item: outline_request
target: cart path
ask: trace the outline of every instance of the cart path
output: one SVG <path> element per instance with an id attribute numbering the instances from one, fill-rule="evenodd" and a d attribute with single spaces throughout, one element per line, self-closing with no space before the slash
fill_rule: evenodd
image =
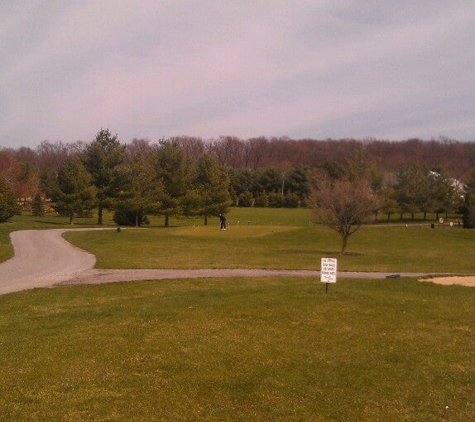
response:
<path id="1" fill-rule="evenodd" d="M 0 265 L 0 294 L 40 287 L 49 287 L 55 284 L 69 279 L 74 276 L 94 267 L 96 260 L 95 256 L 70 244 L 61 236 L 67 229 L 51 230 L 28 230 L 12 232 L 10 236 L 14 251 L 14 257 Z"/>
<path id="2" fill-rule="evenodd" d="M 61 235 L 67 231 L 92 230 L 105 230 L 102 228 L 94 229 L 70 229 L 28 230 L 12 232 L 10 236 L 14 249 L 14 258 L 0 264 L 0 294 L 10 293 L 28 289 L 50 287 L 67 284 L 94 284 L 124 281 L 148 280 L 182 278 L 232 277 L 300 276 L 309 277 L 320 277 L 320 271 L 298 270 L 231 269 L 162 270 L 158 269 L 144 270 L 139 269 L 123 270 L 104 270 L 94 269 L 96 259 L 94 255 L 76 247 L 65 240 Z M 344 278 L 372 278 L 383 279 L 395 273 L 351 272 L 339 272 L 338 276 Z M 398 273 L 403 277 L 423 277 L 431 275 L 424 273 Z"/>

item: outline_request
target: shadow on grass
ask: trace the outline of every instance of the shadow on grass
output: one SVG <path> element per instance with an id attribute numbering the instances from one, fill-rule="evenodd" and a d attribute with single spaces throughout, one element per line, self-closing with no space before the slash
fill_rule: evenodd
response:
<path id="1" fill-rule="evenodd" d="M 50 220 L 46 221 L 38 220 L 34 220 L 35 224 L 36 223 L 47 225 L 54 225 L 69 226 L 70 224 L 68 223 L 56 221 L 52 221 Z"/>
<path id="2" fill-rule="evenodd" d="M 332 256 L 363 256 L 363 254 L 361 253 L 351 252 L 331 251 L 325 251 L 319 250 L 315 252 L 323 255 Z"/>

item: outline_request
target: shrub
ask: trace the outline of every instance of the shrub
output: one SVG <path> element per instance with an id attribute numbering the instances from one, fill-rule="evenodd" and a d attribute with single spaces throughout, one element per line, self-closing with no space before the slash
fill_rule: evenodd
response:
<path id="1" fill-rule="evenodd" d="M 251 192 L 247 190 L 248 191 L 246 191 L 239 195 L 239 198 L 238 205 L 242 207 L 251 207 L 253 204 L 253 196 Z"/>
<path id="2" fill-rule="evenodd" d="M 281 193 L 271 192 L 268 196 L 268 203 L 269 207 L 278 208 L 286 207 L 285 206 L 285 199 L 283 195 Z"/>
<path id="3" fill-rule="evenodd" d="M 256 207 L 267 207 L 268 205 L 268 197 L 266 192 L 262 192 L 255 198 L 254 205 Z"/>
<path id="4" fill-rule="evenodd" d="M 300 204 L 300 199 L 298 195 L 294 193 L 288 192 L 285 196 L 285 206 L 288 208 L 298 208 Z"/>

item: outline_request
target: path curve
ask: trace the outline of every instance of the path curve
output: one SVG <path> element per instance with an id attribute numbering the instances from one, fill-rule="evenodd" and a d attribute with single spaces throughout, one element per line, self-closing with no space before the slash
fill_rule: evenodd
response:
<path id="1" fill-rule="evenodd" d="M 94 267 L 96 260 L 95 256 L 70 244 L 61 236 L 67 229 L 54 229 L 50 230 L 27 230 L 12 232 L 10 237 L 14 250 L 14 257 L 0 265 L 0 294 L 40 287 L 48 287 L 67 280 L 85 271 Z"/>
<path id="2" fill-rule="evenodd" d="M 10 236 L 14 250 L 14 258 L 0 264 L 0 294 L 10 293 L 33 288 L 50 287 L 63 284 L 93 284 L 126 281 L 180 278 L 226 277 L 298 276 L 319 277 L 320 271 L 298 270 L 231 269 L 158 270 L 102 270 L 94 269 L 96 259 L 94 255 L 76 247 L 65 240 L 62 236 L 65 231 L 96 230 L 105 230 L 102 228 L 91 229 L 70 229 L 28 230 L 12 232 Z M 339 272 L 338 276 L 344 278 L 375 278 L 382 279 L 395 273 L 353 272 Z M 399 273 L 400 276 L 415 277 L 425 277 L 431 275 L 424 273 Z"/>

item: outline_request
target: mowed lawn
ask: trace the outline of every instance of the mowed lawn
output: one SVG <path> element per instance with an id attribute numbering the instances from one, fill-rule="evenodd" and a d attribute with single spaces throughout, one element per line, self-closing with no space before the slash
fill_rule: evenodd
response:
<path id="1" fill-rule="evenodd" d="M 27 291 L 0 297 L 0 405 L 2 421 L 367 421 L 471 421 L 475 413 L 474 383 L 475 377 L 475 309 L 474 290 L 468 287 L 440 286 L 409 279 L 375 281 L 363 280 L 340 280 L 325 294 L 324 285 L 311 278 L 237 278 L 134 282 L 92 286 L 73 286 Z"/>
<path id="2" fill-rule="evenodd" d="M 69 286 L 33 290 L 0 296 L 0 421 L 394 421 L 471 421 L 475 414 L 475 288 L 457 286 L 441 286 L 412 279 L 366 280 L 338 280 L 326 295 L 324 285 L 314 278 L 270 277 L 129 282 L 90 286 Z M 268 268 L 319 269 L 321 256 L 338 257 L 339 270 L 444 272 L 475 273 L 474 245 L 475 231 L 431 225 L 365 227 L 350 238 L 347 255 L 339 255 L 340 239 L 331 231 L 312 222 L 308 210 L 233 210 L 228 216 L 229 230 L 219 232 L 215 218 L 205 228 L 200 220 L 176 220 L 171 228 L 160 227 L 160 219 L 152 219 L 151 228 L 68 233 L 64 237 L 97 255 L 99 268 Z M 8 231 L 14 228 L 69 228 L 60 218 L 32 219 L 22 216 L 0 227 L 1 261 L 9 257 Z M 94 221 L 81 219 L 75 226 L 93 226 Z"/>
<path id="3" fill-rule="evenodd" d="M 93 253 L 97 258 L 97 268 L 249 268 L 319 270 L 321 257 L 338 257 L 338 266 L 341 271 L 424 272 L 435 273 L 475 273 L 475 230 L 464 230 L 458 227 L 442 226 L 437 225 L 433 230 L 429 224 L 419 225 L 379 225 L 363 227 L 350 238 L 346 254 L 340 254 L 341 240 L 336 233 L 303 217 L 302 210 L 279 210 L 281 218 L 259 219 L 248 224 L 245 219 L 232 220 L 233 210 L 229 215 L 230 223 L 227 231 L 220 231 L 212 218 L 208 226 L 196 225 L 177 225 L 169 228 L 155 227 L 140 229 L 125 229 L 118 233 L 114 231 L 65 233 L 65 238 L 76 245 Z M 288 221 L 281 223 L 287 213 Z"/>
<path id="4" fill-rule="evenodd" d="M 171 219 L 172 227 L 164 228 L 162 217 L 151 217 L 151 225 L 138 230 L 128 227 L 117 234 L 116 230 L 67 233 L 63 236 L 76 245 L 93 253 L 97 258 L 96 268 L 254 268 L 319 270 L 321 257 L 337 257 L 340 271 L 368 271 L 454 273 L 475 274 L 475 230 L 464 230 L 457 226 L 437 225 L 432 229 L 429 221 L 413 224 L 382 224 L 363 227 L 350 238 L 346 254 L 340 255 L 341 240 L 337 234 L 329 229 L 314 223 L 311 212 L 305 209 L 232 208 L 228 215 L 228 231 L 218 231 L 218 218 L 210 218 L 208 226 L 203 226 L 203 219 Z M 0 226 L 0 263 L 13 255 L 8 235 L 11 230 L 49 228 L 70 229 L 66 218 L 51 216 L 40 218 L 24 215 Z M 94 218 L 76 220 L 74 227 L 96 227 Z M 115 228 L 110 215 L 106 215 L 106 227 Z"/>

